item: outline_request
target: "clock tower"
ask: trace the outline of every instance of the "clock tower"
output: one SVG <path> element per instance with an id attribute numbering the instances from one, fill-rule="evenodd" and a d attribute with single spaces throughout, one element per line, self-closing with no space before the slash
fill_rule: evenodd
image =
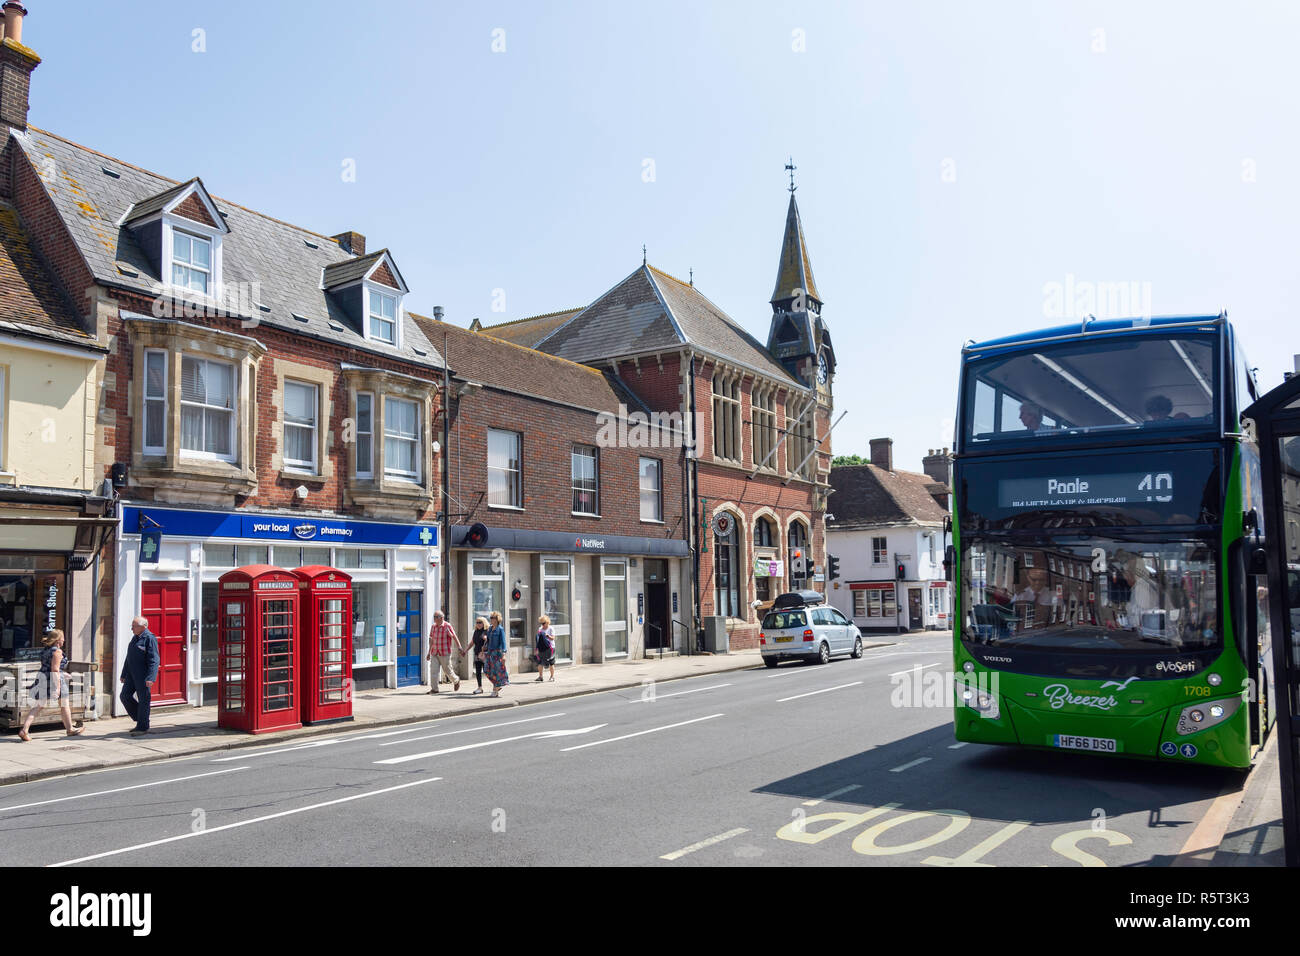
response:
<path id="1" fill-rule="evenodd" d="M 791 173 L 790 198 L 775 287 L 770 301 L 773 312 L 767 346 L 772 355 L 794 376 L 810 388 L 816 388 L 820 397 L 829 404 L 831 384 L 836 364 L 830 335 L 821 316 L 823 304 L 816 286 L 806 241 L 794 193 L 793 164 L 786 167 Z"/>

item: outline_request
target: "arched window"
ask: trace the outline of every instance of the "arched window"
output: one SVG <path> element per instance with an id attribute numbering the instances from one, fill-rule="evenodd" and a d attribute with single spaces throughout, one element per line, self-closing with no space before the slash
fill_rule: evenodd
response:
<path id="1" fill-rule="evenodd" d="M 755 599 L 764 603 L 772 601 L 776 596 L 774 588 L 780 588 L 780 579 L 772 578 L 759 568 L 757 563 L 759 559 L 778 559 L 779 555 L 776 551 L 777 534 L 772 522 L 763 516 L 755 520 L 754 538 L 754 557 L 756 561 L 754 578 L 755 582 Z M 772 549 L 767 553 L 760 553 L 760 549 Z"/>
<path id="2" fill-rule="evenodd" d="M 720 535 L 715 529 L 714 542 L 715 614 L 728 616 L 743 617 L 744 613 L 741 603 L 741 582 L 743 578 L 740 557 L 739 534 L 735 517 L 729 513 L 723 512 L 728 520 L 726 532 Z"/>
<path id="3" fill-rule="evenodd" d="M 806 526 L 796 520 L 790 526 L 788 533 L 788 557 L 790 590 L 801 590 L 806 588 L 812 572 L 812 556 L 808 547 L 808 538 Z M 799 558 L 803 558 L 803 570 L 800 574 L 797 569 Z"/>

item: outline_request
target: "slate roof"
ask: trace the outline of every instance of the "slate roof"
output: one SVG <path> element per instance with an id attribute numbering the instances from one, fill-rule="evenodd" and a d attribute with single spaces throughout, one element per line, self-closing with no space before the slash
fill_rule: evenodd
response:
<path id="1" fill-rule="evenodd" d="M 484 326 L 477 330 L 481 333 L 531 348 L 535 347 L 552 332 L 583 310 L 579 307 L 516 320 L 491 326 Z"/>
<path id="2" fill-rule="evenodd" d="M 823 301 L 817 291 L 797 205 L 793 193 L 791 194 L 776 283 L 771 301 L 775 302 L 792 297 L 794 289 L 803 289 L 810 298 Z"/>
<path id="3" fill-rule="evenodd" d="M 223 282 L 228 310 L 237 314 L 239 283 L 260 283 L 257 300 L 270 311 L 254 309 L 251 317 L 263 324 L 418 365 L 442 368 L 442 359 L 408 315 L 403 324 L 403 349 L 367 340 L 342 307 L 320 287 L 325 267 L 355 259 L 328 237 L 283 222 L 214 196 L 214 200 L 230 231 L 222 239 Z M 163 193 L 187 184 L 152 173 L 31 126 L 25 133 L 11 132 L 41 179 L 92 274 L 99 282 L 151 295 L 160 280 L 155 267 L 121 219 L 134 202 L 157 201 Z"/>
<path id="4" fill-rule="evenodd" d="M 855 530 L 902 524 L 942 525 L 946 513 L 931 494 L 931 490 L 943 487 L 928 475 L 899 471 L 890 471 L 869 464 L 863 465 L 832 467 L 828 481 L 832 489 L 826 510 L 835 517 L 827 522 L 828 530 Z"/>
<path id="5" fill-rule="evenodd" d="M 648 411 L 642 402 L 610 375 L 600 370 L 494 337 L 484 332 L 474 332 L 452 324 L 413 314 L 413 318 L 428 339 L 441 349 L 446 335 L 448 365 L 457 379 L 531 396 L 595 412 L 618 413 L 620 404 L 634 411 Z"/>
<path id="6" fill-rule="evenodd" d="M 0 332 L 42 338 L 104 351 L 93 338 L 81 330 L 79 321 L 56 281 L 45 268 L 32 247 L 15 209 L 5 204 L 0 204 Z"/>
<path id="7" fill-rule="evenodd" d="M 648 265 L 643 265 L 536 345 L 539 349 L 578 362 L 590 362 L 653 351 L 675 349 L 688 344 L 701 351 L 785 382 L 794 382 L 802 387 L 762 344 L 690 284 Z"/>
<path id="8" fill-rule="evenodd" d="M 363 256 L 345 259 L 326 266 L 324 270 L 323 283 L 326 289 L 331 289 L 350 282 L 362 279 L 377 262 L 389 254 L 387 249 L 381 249 Z"/>

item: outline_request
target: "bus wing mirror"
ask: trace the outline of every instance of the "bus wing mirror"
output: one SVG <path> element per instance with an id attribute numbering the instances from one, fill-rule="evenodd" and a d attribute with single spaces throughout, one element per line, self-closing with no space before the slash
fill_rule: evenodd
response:
<path id="1" fill-rule="evenodd" d="M 945 555 L 943 561 L 946 581 L 950 582 L 953 580 L 954 548 L 951 544 L 945 547 Z"/>
<path id="2" fill-rule="evenodd" d="M 1246 552 L 1247 574 L 1258 576 L 1267 574 L 1268 568 L 1267 550 L 1262 547 L 1248 547 Z"/>

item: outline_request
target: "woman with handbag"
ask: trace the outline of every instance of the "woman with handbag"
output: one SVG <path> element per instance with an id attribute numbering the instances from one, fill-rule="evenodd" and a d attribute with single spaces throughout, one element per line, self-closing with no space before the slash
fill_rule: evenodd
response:
<path id="1" fill-rule="evenodd" d="M 473 659 L 477 689 L 472 693 L 477 694 L 483 693 L 482 682 L 485 659 L 485 648 L 487 640 L 488 628 L 487 620 L 480 616 L 475 619 L 475 629 L 472 637 L 473 647 Z"/>
<path id="2" fill-rule="evenodd" d="M 489 616 L 490 622 L 485 649 L 485 671 L 494 688 L 491 697 L 499 697 L 501 687 L 508 685 L 509 681 L 505 658 L 507 645 L 500 612 L 493 610 Z"/>
<path id="3" fill-rule="evenodd" d="M 542 672 L 546 667 L 550 667 L 550 681 L 554 682 L 555 646 L 555 639 L 549 616 L 541 615 L 539 619 L 539 627 L 535 640 L 536 649 L 534 659 L 538 667 L 538 677 L 535 682 L 543 682 Z"/>
<path id="4" fill-rule="evenodd" d="M 67 736 L 75 736 L 84 732 L 84 726 L 74 729 L 71 714 L 67 673 L 63 668 L 65 657 L 63 649 L 65 638 L 62 629 L 51 629 L 42 637 L 43 650 L 41 656 L 41 665 L 32 694 L 35 705 L 28 713 L 19 732 L 19 737 L 26 742 L 30 742 L 29 730 L 37 714 L 47 703 L 58 702 L 62 720 Z"/>

